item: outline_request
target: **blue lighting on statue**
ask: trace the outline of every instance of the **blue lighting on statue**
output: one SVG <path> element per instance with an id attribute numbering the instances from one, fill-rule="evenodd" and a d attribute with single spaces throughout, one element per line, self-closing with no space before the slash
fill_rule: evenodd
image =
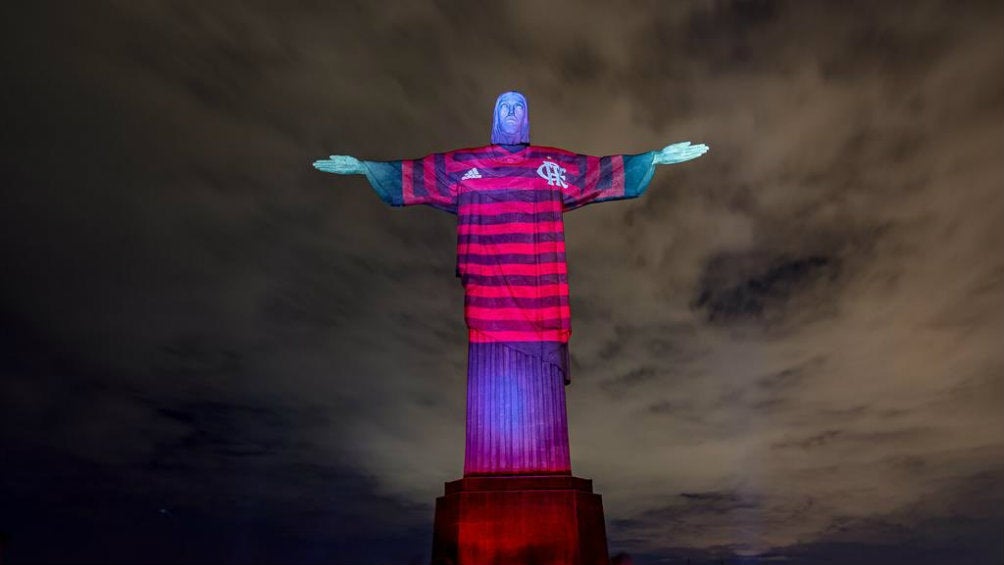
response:
<path id="1" fill-rule="evenodd" d="M 491 143 L 497 145 L 529 144 L 529 131 L 528 108 L 526 99 L 520 92 L 510 91 L 500 94 L 496 101 L 493 120 Z"/>

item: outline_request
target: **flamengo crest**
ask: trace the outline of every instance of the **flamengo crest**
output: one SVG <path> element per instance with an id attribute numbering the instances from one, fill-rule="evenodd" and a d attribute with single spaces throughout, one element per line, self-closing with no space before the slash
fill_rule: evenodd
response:
<path id="1" fill-rule="evenodd" d="M 560 166 L 549 158 L 538 167 L 537 172 L 538 175 L 548 181 L 549 186 L 559 185 L 567 189 L 568 185 L 565 180 L 566 169 Z"/>

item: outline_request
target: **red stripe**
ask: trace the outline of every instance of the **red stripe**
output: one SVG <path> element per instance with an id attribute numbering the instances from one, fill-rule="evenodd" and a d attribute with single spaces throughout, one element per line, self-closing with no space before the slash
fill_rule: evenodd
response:
<path id="1" fill-rule="evenodd" d="M 616 155 L 611 157 L 612 171 L 611 191 L 617 196 L 623 196 L 625 192 L 625 182 L 623 156 L 621 155 Z"/>
<path id="2" fill-rule="evenodd" d="M 411 204 L 415 203 L 414 188 L 412 170 L 412 162 L 406 160 L 401 162 L 402 178 L 402 184 L 403 202 L 406 204 Z"/>
<path id="3" fill-rule="evenodd" d="M 484 265 L 464 263 L 461 260 L 460 265 L 461 270 L 466 274 L 477 275 L 497 275 L 501 274 L 518 276 L 523 275 L 538 275 L 567 274 L 567 269 L 566 264 L 562 262 L 531 264 L 514 264 Z"/>
<path id="4" fill-rule="evenodd" d="M 565 252 L 565 245 L 563 241 L 555 242 L 542 242 L 538 244 L 530 243 L 497 243 L 493 244 L 463 243 L 458 244 L 457 249 L 458 254 L 481 254 L 488 255 L 511 254 L 522 254 L 533 255 L 543 253 L 558 253 Z"/>
<path id="5" fill-rule="evenodd" d="M 471 285 L 467 287 L 465 292 L 470 296 L 489 297 L 541 298 L 555 296 L 567 296 L 569 293 L 569 288 L 567 284 L 550 284 L 548 285 L 539 287 L 535 286 L 489 286 Z"/>
<path id="6" fill-rule="evenodd" d="M 531 332 L 517 331 L 488 331 L 472 329 L 469 332 L 469 341 L 476 343 L 503 342 L 519 342 L 552 341 L 567 342 L 571 333 L 571 329 L 550 329 Z"/>
<path id="7" fill-rule="evenodd" d="M 501 321 L 513 321 L 535 323 L 541 320 L 561 320 L 565 326 L 568 320 L 568 307 L 551 306 L 538 308 L 508 307 L 483 307 L 467 305 L 465 309 L 465 317 L 469 319 Z M 566 315 L 561 315 L 563 310 Z"/>
<path id="8" fill-rule="evenodd" d="M 435 159 L 434 155 L 430 155 L 421 159 L 422 172 L 424 177 L 424 186 L 426 191 L 429 195 L 430 200 L 437 201 L 442 198 L 435 174 Z"/>
<path id="9" fill-rule="evenodd" d="M 512 213 L 561 212 L 562 208 L 561 202 L 556 200 L 546 200 L 548 201 L 533 202 L 511 201 L 484 203 L 471 203 L 460 207 L 460 213 L 467 215 L 491 215 Z"/>
<path id="10" fill-rule="evenodd" d="M 489 224 L 485 225 L 473 224 L 458 224 L 458 234 L 465 234 L 490 235 L 514 233 L 525 233 L 558 232 L 563 231 L 563 222 L 557 221 L 552 222 L 519 222 L 500 224 Z"/>
<path id="11" fill-rule="evenodd" d="M 600 167 L 600 158 L 593 156 L 587 156 L 586 161 L 586 173 L 584 182 L 582 186 L 587 187 L 593 187 L 597 186 L 599 180 L 601 168 Z M 575 187 L 577 188 L 582 189 L 579 187 Z"/>

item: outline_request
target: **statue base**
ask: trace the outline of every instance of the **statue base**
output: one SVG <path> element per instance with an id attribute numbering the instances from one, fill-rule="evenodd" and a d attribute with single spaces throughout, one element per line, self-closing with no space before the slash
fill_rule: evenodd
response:
<path id="1" fill-rule="evenodd" d="M 593 493 L 591 480 L 568 476 L 486 476 L 465 478 L 446 483 L 444 496 L 437 498 L 436 507 L 432 565 L 609 565 L 601 496 Z"/>

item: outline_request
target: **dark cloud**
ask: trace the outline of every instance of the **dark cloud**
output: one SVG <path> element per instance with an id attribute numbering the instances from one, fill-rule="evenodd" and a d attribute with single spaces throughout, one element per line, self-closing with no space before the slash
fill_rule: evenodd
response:
<path id="1" fill-rule="evenodd" d="M 756 508 L 758 505 L 753 501 L 742 497 L 734 493 L 712 491 L 714 492 L 694 493 L 681 493 L 680 496 L 686 501 L 687 505 L 699 512 L 705 513 L 720 514 L 739 510 Z"/>
<path id="2" fill-rule="evenodd" d="M 617 376 L 602 383 L 601 387 L 615 397 L 622 395 L 624 390 L 638 384 L 657 378 L 659 375 L 659 369 L 649 366 L 634 369 L 622 375 Z"/>
<path id="3" fill-rule="evenodd" d="M 707 319 L 712 322 L 733 321 L 744 319 L 763 320 L 782 316 L 787 303 L 795 298 L 799 292 L 817 281 L 831 281 L 837 277 L 837 270 L 828 257 L 810 256 L 792 259 L 782 258 L 769 259 L 757 258 L 756 254 L 741 256 L 732 255 L 711 257 L 703 273 L 699 294 L 695 300 L 695 307 L 706 311 Z"/>

